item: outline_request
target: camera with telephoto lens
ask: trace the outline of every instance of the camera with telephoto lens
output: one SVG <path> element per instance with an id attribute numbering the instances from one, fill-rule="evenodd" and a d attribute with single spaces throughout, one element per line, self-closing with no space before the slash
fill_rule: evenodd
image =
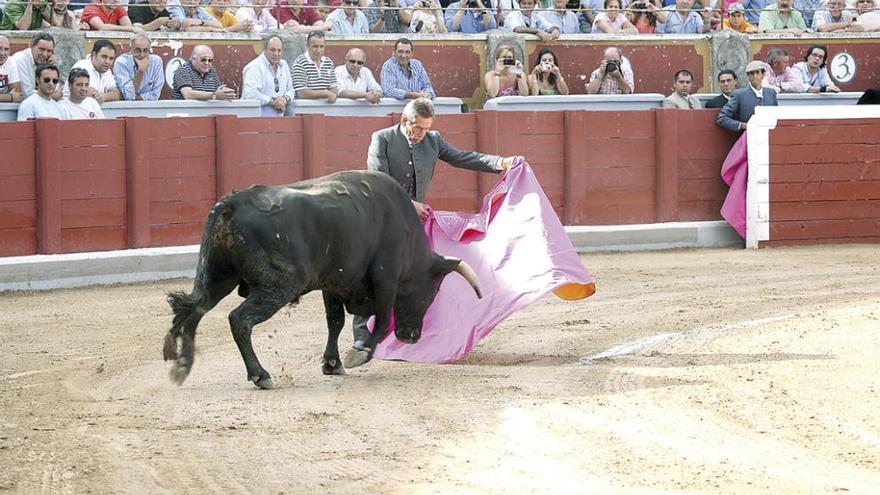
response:
<path id="1" fill-rule="evenodd" d="M 615 59 L 611 59 L 606 62 L 605 72 L 608 73 L 616 72 L 620 67 L 620 62 Z"/>

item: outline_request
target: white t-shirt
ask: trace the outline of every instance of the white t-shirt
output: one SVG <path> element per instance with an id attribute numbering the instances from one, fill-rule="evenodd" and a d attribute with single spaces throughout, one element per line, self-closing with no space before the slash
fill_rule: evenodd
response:
<path id="1" fill-rule="evenodd" d="M 34 118 L 38 117 L 64 119 L 65 115 L 59 103 L 50 99 L 44 99 L 39 94 L 35 93 L 23 101 L 19 105 L 17 117 L 17 121 L 24 121 L 30 118 Z"/>
<path id="2" fill-rule="evenodd" d="M 17 79 L 13 73 L 13 77 L 10 77 L 9 72 L 15 70 L 15 66 L 11 63 L 9 57 L 0 67 L 0 94 L 10 93 L 10 84 L 13 78 Z"/>
<path id="3" fill-rule="evenodd" d="M 865 28 L 865 31 L 871 32 L 880 30 L 880 11 L 875 10 L 873 11 L 867 12 L 858 16 L 854 24 L 857 24 Z"/>
<path id="4" fill-rule="evenodd" d="M 97 71 L 90 59 L 86 58 L 75 63 L 72 68 L 81 68 L 86 70 L 90 75 L 89 86 L 102 93 L 114 89 L 118 89 L 111 69 L 101 74 Z M 63 93 L 65 97 L 69 96 L 69 85 L 65 82 Z"/>
<path id="5" fill-rule="evenodd" d="M 60 104 L 65 114 L 65 120 L 104 119 L 105 117 L 98 101 L 91 97 L 87 97 L 79 104 L 74 103 L 67 98 L 63 99 Z"/>
<path id="6" fill-rule="evenodd" d="M 26 48 L 12 55 L 6 63 L 13 69 L 9 71 L 9 83 L 20 83 L 22 96 L 26 98 L 34 94 L 35 88 L 35 69 L 36 65 L 30 48 Z"/>

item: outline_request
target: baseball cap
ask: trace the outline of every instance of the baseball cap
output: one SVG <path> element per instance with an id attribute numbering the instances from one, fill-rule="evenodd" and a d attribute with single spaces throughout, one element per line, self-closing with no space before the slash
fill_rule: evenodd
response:
<path id="1" fill-rule="evenodd" d="M 737 12 L 744 13 L 745 10 L 743 5 L 740 3 L 734 3 L 728 6 L 728 13 L 732 13 Z"/>
<path id="2" fill-rule="evenodd" d="M 747 73 L 754 71 L 758 71 L 758 70 L 766 72 L 766 66 L 764 62 L 753 60 L 747 64 L 745 71 Z"/>

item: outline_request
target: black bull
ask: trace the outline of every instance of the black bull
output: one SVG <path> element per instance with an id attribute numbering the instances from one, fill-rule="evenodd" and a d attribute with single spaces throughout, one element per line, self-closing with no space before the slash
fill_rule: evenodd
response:
<path id="1" fill-rule="evenodd" d="M 167 296 L 175 316 L 163 349 L 165 360 L 176 360 L 171 370 L 171 380 L 180 385 L 187 378 L 193 364 L 195 331 L 202 316 L 237 287 L 244 301 L 228 315 L 231 330 L 247 369 L 247 378 L 261 388 L 272 388 L 271 375 L 260 365 L 251 343 L 252 327 L 272 317 L 278 310 L 312 290 L 322 290 L 329 333 L 321 367 L 324 374 L 343 374 L 337 341 L 345 320 L 345 311 L 362 316 L 376 315 L 376 327 L 364 349 L 348 351 L 344 365 L 350 368 L 370 361 L 377 343 L 386 335 L 393 309 L 397 339 L 414 344 L 420 337 L 423 318 L 444 277 L 453 270 L 462 274 L 481 296 L 474 274 L 466 264 L 455 258 L 444 258 L 431 251 L 419 218 L 407 194 L 390 176 L 379 172 L 349 171 L 285 186 L 257 186 L 227 194 L 216 203 L 206 218 L 192 293 L 174 292 Z"/>

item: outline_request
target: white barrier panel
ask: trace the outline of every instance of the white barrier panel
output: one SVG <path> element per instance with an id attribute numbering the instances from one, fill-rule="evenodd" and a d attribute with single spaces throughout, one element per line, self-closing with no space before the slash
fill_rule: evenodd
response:
<path id="1" fill-rule="evenodd" d="M 329 103 L 324 100 L 306 100 L 298 99 L 294 100 L 293 115 L 312 114 L 322 114 L 328 116 L 383 116 L 401 112 L 408 100 L 403 101 L 392 98 L 382 98 L 379 103 L 373 104 L 361 99 L 356 100 L 343 98 L 338 98 L 333 104 Z M 435 108 L 435 114 L 462 114 L 462 99 L 450 97 L 438 97 L 432 100 Z"/>
<path id="2" fill-rule="evenodd" d="M 839 105 L 855 105 L 864 92 L 842 92 L 840 93 L 783 93 L 778 95 L 779 106 L 816 106 Z M 704 104 L 718 95 L 700 93 L 696 95 Z"/>
<path id="3" fill-rule="evenodd" d="M 163 117 L 188 116 L 197 117 L 215 115 L 235 115 L 241 117 L 262 116 L 259 102 L 255 100 L 230 100 L 226 101 L 214 100 L 209 101 L 189 100 L 159 100 L 157 101 L 116 101 L 103 104 L 102 108 L 107 118 L 128 116 Z"/>
<path id="4" fill-rule="evenodd" d="M 653 93 L 645 93 L 641 94 L 617 95 L 563 95 L 541 96 L 507 96 L 490 99 L 485 104 L 483 108 L 487 110 L 512 111 L 547 111 L 570 110 L 643 110 L 661 107 L 664 95 Z"/>

